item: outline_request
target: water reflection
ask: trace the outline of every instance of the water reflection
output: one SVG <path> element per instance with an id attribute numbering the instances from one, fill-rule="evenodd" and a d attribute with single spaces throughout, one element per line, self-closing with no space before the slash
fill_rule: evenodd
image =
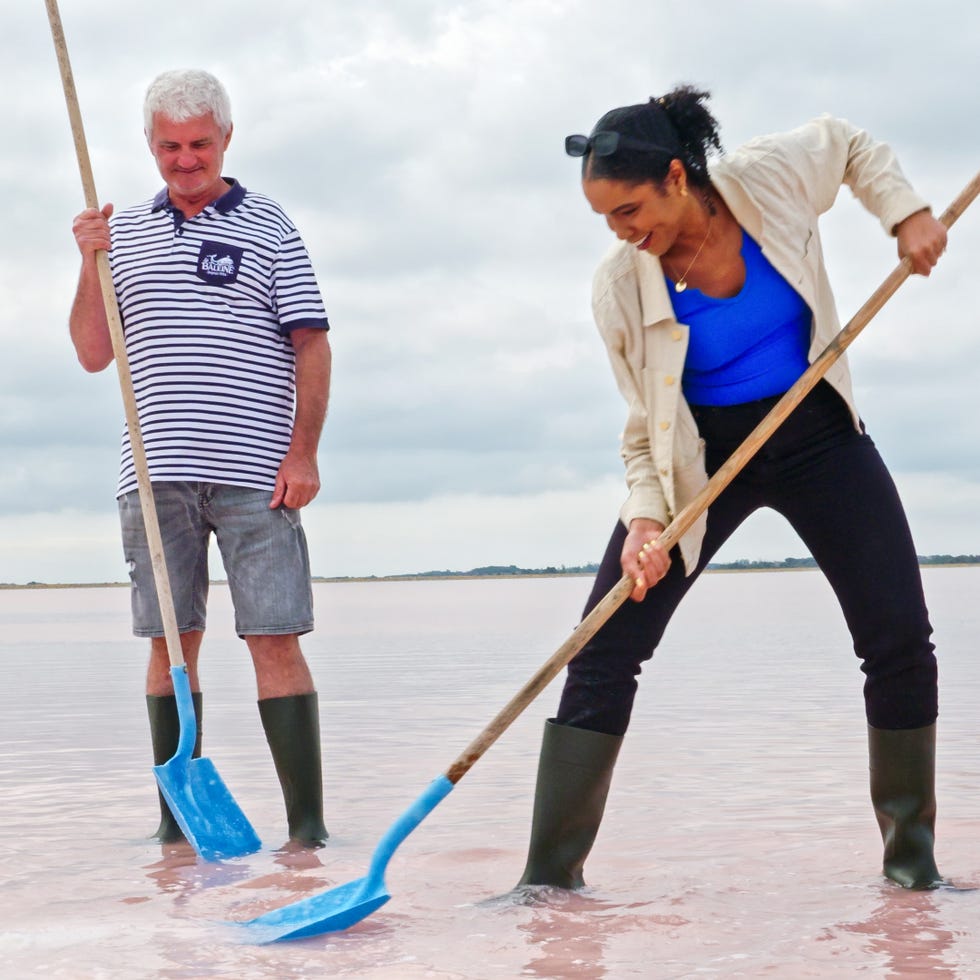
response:
<path id="1" fill-rule="evenodd" d="M 939 897 L 947 893 L 906 891 L 884 884 L 882 898 L 864 921 L 839 924 L 836 928 L 855 935 L 868 937 L 863 948 L 879 962 L 886 971 L 881 976 L 898 980 L 914 975 L 926 974 L 939 980 L 961 980 L 963 974 L 959 971 L 953 949 L 957 937 L 954 931 L 944 925 L 937 904 Z"/>
<path id="2" fill-rule="evenodd" d="M 551 980 L 557 976 L 571 980 L 602 980 L 609 975 L 602 964 L 603 946 L 602 937 L 595 935 L 568 935 L 571 930 L 583 927 L 589 928 L 587 923 L 570 922 L 561 916 L 537 916 L 520 929 L 528 934 L 538 954 L 524 966 L 523 975 Z"/>
<path id="3" fill-rule="evenodd" d="M 586 891 L 571 892 L 545 886 L 523 886 L 506 895 L 485 904 L 510 905 L 526 910 L 529 914 L 514 928 L 528 939 L 526 950 L 530 956 L 520 974 L 547 980 L 612 980 L 624 976 L 624 957 L 631 960 L 637 942 L 648 947 L 652 935 L 671 936 L 691 922 L 681 915 L 654 913 L 652 902 L 610 902 Z M 646 976 L 655 976 L 657 957 L 649 957 L 643 971 Z M 634 975 L 634 969 L 625 967 L 629 975 Z"/>
<path id="4" fill-rule="evenodd" d="M 125 589 L 0 593 L 0 622 L 9 639 L 0 663 L 0 902 L 0 972 L 5 976 L 268 980 L 305 976 L 355 976 L 362 980 L 515 980 L 625 980 L 674 977 L 980 977 L 979 895 L 908 893 L 879 883 L 880 839 L 868 808 L 860 694 L 838 610 L 818 574 L 707 576 L 655 660 L 624 751 L 585 893 L 473 905 L 516 881 L 524 859 L 541 727 L 558 694 L 550 690 L 521 717 L 432 819 L 407 841 L 390 869 L 391 903 L 349 931 L 264 948 L 241 943 L 224 923 L 248 918 L 360 877 L 389 822 L 564 638 L 581 605 L 583 585 L 574 580 L 316 585 L 324 620 L 307 647 L 321 690 L 331 838 L 320 852 L 284 846 L 218 865 L 201 862 L 187 844 L 161 846 L 144 839 L 157 802 L 146 735 L 142 647 L 129 640 Z M 979 569 L 924 571 L 930 607 L 943 634 L 944 722 L 941 732 L 941 867 L 957 879 L 980 878 L 980 827 L 975 808 L 980 573 Z M 253 679 L 243 666 L 225 589 L 215 588 L 213 637 L 205 655 L 209 698 L 209 752 L 262 838 L 278 843 L 285 831 L 278 782 L 254 713 Z M 775 600 L 758 609 L 761 588 Z"/>
<path id="5" fill-rule="evenodd" d="M 176 905 L 186 902 L 190 895 L 198 890 L 229 885 L 248 877 L 249 867 L 241 863 L 209 862 L 200 861 L 192 846 L 187 841 L 160 845 L 161 859 L 143 867 L 149 880 L 163 893 L 172 896 Z"/>
<path id="6" fill-rule="evenodd" d="M 246 872 L 241 876 L 246 879 L 238 886 L 241 890 L 258 893 L 261 897 L 255 901 L 237 902 L 233 920 L 245 921 L 279 906 L 286 905 L 333 886 L 317 874 L 309 874 L 325 867 L 316 849 L 306 848 L 294 841 L 288 841 L 277 851 L 271 853 L 272 863 L 281 869 L 259 874 Z M 239 900 L 244 891 L 238 891 L 237 895 Z"/>

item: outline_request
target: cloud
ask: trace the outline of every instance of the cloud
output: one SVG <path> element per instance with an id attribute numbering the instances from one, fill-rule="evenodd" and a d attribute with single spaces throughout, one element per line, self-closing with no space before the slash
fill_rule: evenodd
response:
<path id="1" fill-rule="evenodd" d="M 960 0 L 919 7 L 891 2 L 790 4 L 767 0 L 725 5 L 669 0 L 661 4 L 420 0 L 315 6 L 293 0 L 200 8 L 191 36 L 177 19 L 148 18 L 148 7 L 93 1 L 62 11 L 99 195 L 121 206 L 146 198 L 160 185 L 140 131 L 142 90 L 158 71 L 182 65 L 208 66 L 227 81 L 237 122 L 227 172 L 282 201 L 311 250 L 334 327 L 335 383 L 322 454 L 325 493 L 309 515 L 332 575 L 497 563 L 572 564 L 597 558 L 623 492 L 617 440 L 624 413 L 588 310 L 592 268 L 609 243 L 609 232 L 581 198 L 576 164 L 560 152 L 564 134 L 588 129 L 603 111 L 690 81 L 710 87 L 726 146 L 830 110 L 891 141 L 910 176 L 940 211 L 976 168 L 980 90 L 972 45 L 980 27 L 980 8 Z M 55 59 L 44 15 L 22 6 L 9 13 L 0 52 L 16 85 L 0 96 L 0 118 L 6 137 L 0 175 L 8 222 L 0 273 L 0 523 L 6 536 L 6 575 L 15 578 L 57 574 L 57 563 L 102 579 L 119 567 L 112 496 L 122 412 L 115 376 L 88 376 L 76 365 L 65 327 L 78 267 L 69 223 L 83 201 Z M 980 503 L 972 393 L 976 391 L 980 347 L 969 301 L 980 220 L 968 213 L 952 234 L 948 259 L 929 282 L 908 283 L 850 352 L 860 407 L 904 490 L 922 551 L 939 550 L 958 534 L 964 550 L 979 550 L 967 502 Z M 824 239 L 843 320 L 852 314 L 895 264 L 894 246 L 844 191 L 825 223 Z M 754 521 L 733 544 L 754 558 L 770 547 L 802 551 Z M 936 506 L 928 486 L 954 496 L 956 507 Z M 481 515 L 480 547 L 466 531 L 469 515 Z M 374 531 L 396 523 L 413 527 L 390 540 Z"/>

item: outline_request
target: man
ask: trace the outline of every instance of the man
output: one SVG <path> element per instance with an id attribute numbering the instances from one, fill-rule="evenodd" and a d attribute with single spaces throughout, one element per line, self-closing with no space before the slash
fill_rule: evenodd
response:
<path id="1" fill-rule="evenodd" d="M 166 186 L 154 198 L 112 217 L 112 204 L 80 213 L 72 227 L 83 261 L 70 321 L 71 336 L 81 365 L 90 372 L 103 371 L 114 359 L 98 277 L 95 252 L 108 249 L 184 654 L 197 711 L 199 755 L 201 704 L 197 665 L 204 630 L 208 581 L 207 547 L 213 531 L 221 552 L 235 608 L 236 628 L 251 653 L 256 675 L 260 714 L 282 787 L 290 837 L 312 847 L 325 841 L 317 694 L 297 637 L 314 628 L 309 562 L 299 512 L 320 490 L 316 453 L 327 406 L 331 362 L 326 314 L 305 246 L 279 205 L 222 174 L 223 157 L 232 135 L 230 104 L 222 84 L 206 71 L 166 71 L 149 86 L 144 103 L 144 135 Z M 125 556 L 131 573 L 134 634 L 152 638 L 146 690 L 155 764 L 167 761 L 175 752 L 180 728 L 127 432 L 123 441 L 118 497 Z M 161 796 L 161 823 L 155 836 L 166 842 L 182 835 Z"/>

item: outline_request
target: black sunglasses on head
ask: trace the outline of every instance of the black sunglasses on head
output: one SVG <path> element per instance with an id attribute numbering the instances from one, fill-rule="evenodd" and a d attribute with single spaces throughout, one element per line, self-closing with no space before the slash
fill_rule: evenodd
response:
<path id="1" fill-rule="evenodd" d="M 590 136 L 578 135 L 570 135 L 565 138 L 565 148 L 566 154 L 572 157 L 582 157 L 591 151 L 596 156 L 603 157 L 613 155 L 619 147 L 647 151 L 657 151 L 669 154 L 676 155 L 675 151 L 663 145 L 637 140 L 624 136 L 614 131 L 597 131 Z"/>

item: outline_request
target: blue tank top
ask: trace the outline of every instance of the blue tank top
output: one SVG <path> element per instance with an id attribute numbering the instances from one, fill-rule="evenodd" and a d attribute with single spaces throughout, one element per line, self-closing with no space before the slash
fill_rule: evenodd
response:
<path id="1" fill-rule="evenodd" d="M 681 293 L 669 290 L 677 320 L 690 326 L 690 339 L 682 380 L 685 398 L 692 405 L 728 405 L 744 403 L 784 393 L 807 368 L 812 315 L 810 309 L 763 255 L 757 243 L 743 230 L 741 254 L 746 268 L 745 282 L 739 293 L 732 298 L 712 298 L 692 287 Z"/>

